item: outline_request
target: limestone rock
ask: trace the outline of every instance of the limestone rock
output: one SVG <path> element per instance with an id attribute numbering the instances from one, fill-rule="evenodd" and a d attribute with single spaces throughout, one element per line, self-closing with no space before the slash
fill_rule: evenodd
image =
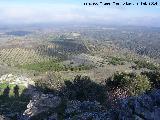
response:
<path id="1" fill-rule="evenodd" d="M 30 99 L 30 102 L 27 106 L 27 110 L 24 110 L 26 111 L 22 114 L 29 117 L 30 118 L 34 116 L 36 116 L 40 114 L 41 113 L 48 111 L 50 109 L 54 109 L 59 106 L 61 102 L 61 98 L 53 95 L 51 94 L 43 94 L 39 95 L 35 95 L 31 101 Z"/>
<path id="2" fill-rule="evenodd" d="M 28 88 L 29 85 L 33 85 L 34 86 L 35 85 L 34 81 L 33 81 L 29 78 L 28 78 L 25 76 L 20 76 L 11 74 L 7 74 L 0 77 L 0 83 L 14 84 L 17 85 L 22 85 Z"/>
<path id="3" fill-rule="evenodd" d="M 160 90 L 155 90 L 148 94 L 144 94 L 139 96 L 140 97 L 133 97 L 123 100 L 122 101 L 120 105 L 119 118 L 120 119 L 124 118 L 125 119 L 133 119 L 135 118 L 139 120 L 141 119 L 154 120 L 159 120 L 160 118 L 160 106 L 159 102 L 160 98 Z"/>

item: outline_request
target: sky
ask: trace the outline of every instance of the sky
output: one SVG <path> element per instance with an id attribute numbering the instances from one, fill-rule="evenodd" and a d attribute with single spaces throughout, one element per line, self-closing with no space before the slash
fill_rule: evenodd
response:
<path id="1" fill-rule="evenodd" d="M 118 3 L 128 2 L 135 3 L 143 1 L 144 2 L 158 2 L 158 0 L 157 1 L 151 0 L 0 0 L 0 23 L 3 24 L 26 24 L 47 23 L 61 23 L 66 24 L 70 23 L 75 24 L 81 23 L 82 24 L 90 24 L 88 23 L 95 24 L 117 25 L 126 25 L 147 26 L 160 27 L 160 3 L 159 1 L 158 6 L 127 6 L 119 5 L 121 6 L 116 6 L 112 4 L 111 6 L 102 6 L 104 5 L 96 6 L 84 6 L 84 1 L 85 3 L 102 2 L 104 3 L 109 2 L 120 2 Z"/>

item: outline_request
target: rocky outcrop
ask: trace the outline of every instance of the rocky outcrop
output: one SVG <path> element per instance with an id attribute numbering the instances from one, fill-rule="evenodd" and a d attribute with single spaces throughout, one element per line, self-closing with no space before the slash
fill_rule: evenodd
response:
<path id="1" fill-rule="evenodd" d="M 99 103 L 95 101 L 96 102 L 86 101 L 81 102 L 79 101 L 70 101 L 67 103 L 67 107 L 65 111 L 65 120 L 70 120 L 74 119 L 81 120 L 94 119 L 98 119 L 96 120 L 106 118 L 107 113 L 105 109 L 103 109 L 103 108 Z"/>
<path id="2" fill-rule="evenodd" d="M 122 100 L 120 108 L 119 118 L 132 119 L 130 118 L 134 119 L 133 118 L 139 119 L 154 120 L 159 120 L 160 118 L 160 90 L 155 90 L 148 94 L 144 94 L 138 97 L 132 97 L 125 100 Z"/>
<path id="3" fill-rule="evenodd" d="M 23 119 L 26 120 L 34 120 L 38 119 L 47 120 L 57 120 L 59 117 L 59 113 L 56 111 L 61 107 L 65 108 L 59 112 L 63 115 L 62 119 L 67 120 L 117 120 L 159 120 L 160 118 L 160 90 L 155 90 L 149 93 L 143 94 L 137 97 L 131 97 L 124 99 L 120 100 L 120 104 L 118 108 L 112 109 L 107 109 L 99 103 L 95 101 L 83 101 L 83 102 L 75 100 L 70 101 L 66 101 L 66 103 L 62 105 L 62 101 L 60 97 L 52 95 L 53 94 L 39 94 L 35 95 L 28 105 L 23 115 Z"/>
<path id="4" fill-rule="evenodd" d="M 19 76 L 11 74 L 7 74 L 0 77 L 0 83 L 14 84 L 17 85 L 22 85 L 26 87 L 28 87 L 30 85 L 34 85 L 35 84 L 31 79 L 24 76 Z"/>
<path id="5" fill-rule="evenodd" d="M 72 101 L 67 104 L 66 115 L 66 120 L 74 120 L 72 119 L 81 120 L 89 119 L 96 120 L 107 120 L 105 119 L 112 120 L 159 120 L 160 118 L 160 90 L 155 90 L 150 93 L 141 95 L 142 96 L 136 97 L 132 97 L 125 99 L 119 101 L 121 101 L 118 109 L 106 110 L 102 109 L 102 106 L 100 105 L 96 102 L 90 102 L 86 101 L 82 102 L 76 101 Z"/>
<path id="6" fill-rule="evenodd" d="M 55 108 L 59 106 L 61 102 L 61 98 L 53 95 L 51 94 L 38 94 L 36 95 L 35 95 L 27 106 L 27 110 L 24 110 L 26 111 L 22 114 L 24 115 L 26 119 L 32 119 L 32 118 L 41 114 L 45 113 L 50 110 L 54 111 Z M 48 117 L 51 118 L 54 120 L 56 120 L 57 118 L 55 117 L 57 117 L 56 113 L 51 113 L 53 114 Z M 54 119 L 53 118 L 54 116 Z"/>

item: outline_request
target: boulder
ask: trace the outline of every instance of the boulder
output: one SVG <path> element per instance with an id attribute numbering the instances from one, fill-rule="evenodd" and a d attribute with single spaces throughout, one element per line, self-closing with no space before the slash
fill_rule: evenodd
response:
<path id="1" fill-rule="evenodd" d="M 60 105 L 61 101 L 61 98 L 57 96 L 55 96 L 51 94 L 42 94 L 40 95 L 35 95 L 32 99 L 27 106 L 27 111 L 26 109 L 24 113 L 23 114 L 23 115 L 29 117 L 27 118 L 31 118 L 45 112 L 46 113 L 47 111 L 52 109 L 53 110 Z M 53 117 L 53 115 L 50 116 Z M 54 116 L 55 118 L 55 113 Z"/>

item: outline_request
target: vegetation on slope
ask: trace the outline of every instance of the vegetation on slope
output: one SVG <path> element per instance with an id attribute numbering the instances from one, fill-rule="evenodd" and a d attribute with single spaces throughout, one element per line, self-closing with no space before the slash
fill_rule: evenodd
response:
<path id="1" fill-rule="evenodd" d="M 41 72 L 50 71 L 61 71 L 65 69 L 63 65 L 59 62 L 55 61 L 45 61 L 47 62 L 42 62 L 30 64 L 21 65 L 20 67 L 28 70 L 33 70 Z"/>
<path id="2" fill-rule="evenodd" d="M 63 64 L 63 63 L 56 60 L 48 60 L 50 61 L 36 63 L 30 64 L 28 64 L 20 65 L 19 68 L 27 69 L 28 70 L 32 70 L 40 72 L 55 71 L 69 71 L 67 70 L 75 71 L 88 70 L 92 68 L 92 66 L 84 65 L 73 66 L 69 65 L 68 66 L 64 65 Z"/>
<path id="3" fill-rule="evenodd" d="M 109 59 L 109 64 L 116 65 L 124 65 L 125 64 L 124 60 L 125 61 L 123 58 L 113 57 L 112 56 L 110 61 Z"/>
<path id="4" fill-rule="evenodd" d="M 150 90 L 151 88 L 151 84 L 149 80 L 146 76 L 142 75 L 137 75 L 133 73 L 117 73 L 112 76 L 114 77 L 110 77 L 110 78 L 106 80 L 106 84 L 109 89 L 115 89 L 120 88 L 125 90 L 131 95 L 138 95 L 144 93 L 146 91 Z"/>
<path id="5" fill-rule="evenodd" d="M 146 75 L 150 81 L 152 86 L 152 88 L 160 89 L 160 72 L 158 71 L 151 71 L 149 72 L 143 72 L 140 74 L 145 75 Z"/>
<path id="6" fill-rule="evenodd" d="M 144 61 L 139 61 L 141 60 L 137 61 L 134 61 L 136 65 L 135 67 L 139 69 L 142 68 L 146 68 L 151 70 L 155 70 L 159 69 L 158 66 L 154 65 L 155 64 L 142 60 Z"/>
<path id="7" fill-rule="evenodd" d="M 111 105 L 113 105 L 109 103 L 112 102 L 116 105 L 118 103 L 114 103 L 113 99 L 110 99 L 111 96 L 115 96 L 116 102 L 120 99 L 117 97 L 123 95 L 123 91 L 127 91 L 127 93 L 129 93 L 126 97 L 134 95 L 139 95 L 155 88 L 157 88 L 160 86 L 157 83 L 159 79 L 159 73 L 155 72 L 148 72 L 146 73 L 139 74 L 131 73 L 117 73 L 108 79 L 107 79 L 105 84 L 98 83 L 90 79 L 89 77 L 85 76 L 84 77 L 80 76 L 76 76 L 74 80 L 60 81 L 53 76 L 48 76 L 48 78 L 44 79 L 42 79 L 43 84 L 40 84 L 40 80 L 36 82 L 36 86 L 41 92 L 46 93 L 55 94 L 62 98 L 65 101 L 70 101 L 74 100 L 85 101 L 97 101 L 101 103 L 102 106 L 103 104 L 105 108 Z M 0 112 L 4 113 L 11 112 L 16 113 L 14 112 L 22 113 L 26 108 L 27 102 L 28 104 L 28 99 L 24 98 L 27 96 L 20 95 L 17 97 L 15 96 L 14 92 L 12 92 L 14 96 L 4 95 L 6 93 L 8 94 L 8 92 L 5 92 L 2 89 L 3 93 L 0 97 L 0 103 L 5 106 L 3 107 L 2 108 Z M 58 117 L 64 119 L 64 107 L 65 107 L 67 103 L 65 102 L 62 105 L 57 108 L 58 113 Z M 13 85 L 9 86 L 9 87 L 11 91 L 15 91 L 14 90 Z M 153 85 L 152 81 L 154 81 L 154 77 L 156 79 L 155 83 L 157 86 Z M 5 88 L 5 84 L 4 86 L 3 84 L 1 88 Z M 121 89 L 122 91 L 117 92 L 116 90 L 118 90 Z M 113 93 L 112 90 L 115 90 L 116 92 Z M 57 83 L 57 87 L 55 87 L 56 85 Z"/>

